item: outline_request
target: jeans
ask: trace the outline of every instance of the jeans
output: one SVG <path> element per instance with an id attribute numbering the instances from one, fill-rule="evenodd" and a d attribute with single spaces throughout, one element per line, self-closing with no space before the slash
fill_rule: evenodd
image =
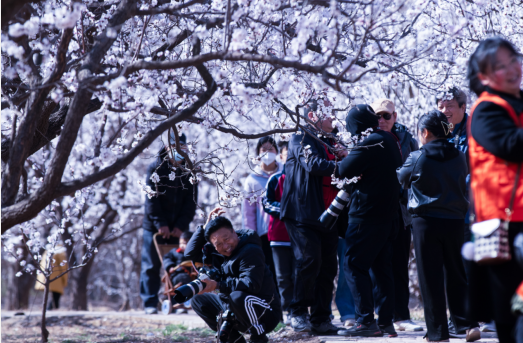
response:
<path id="1" fill-rule="evenodd" d="M 282 307 L 282 311 L 289 311 L 291 303 L 293 299 L 295 275 L 295 259 L 293 251 L 290 246 L 272 246 L 272 254 L 276 273 L 277 283 L 281 299 Z"/>
<path id="2" fill-rule="evenodd" d="M 467 319 L 465 313 L 465 304 L 467 292 L 467 283 L 461 253 L 464 237 L 464 221 L 457 219 L 449 219 L 430 217 L 414 217 L 413 222 L 413 233 L 421 295 L 423 300 L 427 329 L 427 336 L 429 340 L 436 341 L 449 339 L 449 333 L 447 321 L 446 305 L 447 301 L 451 318 L 457 333 L 470 328 L 479 327 L 478 323 Z"/>
<path id="3" fill-rule="evenodd" d="M 379 309 L 378 316 L 378 325 L 383 326 L 392 325 L 394 306 L 394 280 L 392 272 L 392 242 L 395 238 L 398 225 L 398 220 L 385 223 L 349 223 L 345 238 L 347 246 L 345 257 L 345 275 L 354 300 L 357 323 L 368 325 L 374 322 L 374 307 L 373 284 L 369 271 L 373 272 L 376 282 L 376 303 Z"/>
<path id="4" fill-rule="evenodd" d="M 265 300 L 245 292 L 239 291 L 234 291 L 228 296 L 221 294 L 207 293 L 196 295 L 191 299 L 191 305 L 194 310 L 207 324 L 213 331 L 217 331 L 217 317 L 220 313 L 228 309 L 234 313 L 236 322 L 234 330 L 244 333 L 248 332 L 252 335 L 260 335 L 271 332 L 278 324 L 282 315 L 279 304 L 270 304 Z M 235 337 L 239 337 L 238 333 L 234 332 Z"/>
<path id="5" fill-rule="evenodd" d="M 322 232 L 321 228 L 318 228 L 292 220 L 287 219 L 285 222 L 296 260 L 294 295 L 293 300 L 290 306 L 292 316 L 300 316 L 308 313 L 308 308 L 311 307 L 311 323 L 317 325 L 330 320 L 332 295 L 334 286 L 333 282 L 337 273 L 337 261 L 336 257 L 338 234 L 336 230 Z"/>
<path id="6" fill-rule="evenodd" d="M 341 321 L 343 322 L 349 319 L 355 319 L 355 311 L 354 300 L 353 298 L 345 277 L 344 266 L 344 259 L 346 247 L 345 239 L 339 237 L 338 242 L 338 248 L 337 248 L 339 267 L 339 271 L 335 302 L 341 317 Z"/>
<path id="7" fill-rule="evenodd" d="M 153 241 L 154 232 L 143 229 L 143 241 L 141 255 L 140 293 L 145 308 L 150 307 L 157 307 L 159 301 L 158 296 L 158 291 L 159 293 L 161 283 L 160 274 L 162 264 L 159 258 Z M 173 244 L 178 242 L 178 239 L 171 238 L 173 239 L 168 243 Z"/>

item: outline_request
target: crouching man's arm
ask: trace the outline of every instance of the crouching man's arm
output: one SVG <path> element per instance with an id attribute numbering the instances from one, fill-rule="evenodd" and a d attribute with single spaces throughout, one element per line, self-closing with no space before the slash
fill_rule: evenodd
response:
<path id="1" fill-rule="evenodd" d="M 229 277 L 227 280 L 219 282 L 219 289 L 221 293 L 229 294 L 235 291 L 243 291 L 252 294 L 256 294 L 260 291 L 262 284 L 265 271 L 265 258 L 261 248 L 256 246 L 251 249 L 240 257 L 239 273 L 238 277 Z"/>

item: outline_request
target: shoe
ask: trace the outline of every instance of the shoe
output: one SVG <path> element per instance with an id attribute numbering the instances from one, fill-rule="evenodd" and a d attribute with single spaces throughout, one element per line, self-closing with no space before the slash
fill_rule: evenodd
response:
<path id="1" fill-rule="evenodd" d="M 329 320 L 317 325 L 311 323 L 311 328 L 315 333 L 328 334 L 336 334 L 340 328 L 332 324 L 331 320 Z"/>
<path id="2" fill-rule="evenodd" d="M 357 337 L 357 336 L 364 337 L 383 337 L 383 332 L 379 328 L 376 323 L 376 321 L 371 322 L 373 323 L 367 325 L 365 324 L 358 323 L 351 328 L 347 329 L 343 329 L 338 331 L 338 335 L 342 336 Z"/>
<path id="3" fill-rule="evenodd" d="M 155 307 L 146 307 L 145 310 L 145 314 L 157 314 L 158 312 L 157 308 Z"/>
<path id="4" fill-rule="evenodd" d="M 354 319 L 349 319 L 345 321 L 344 320 L 343 326 L 346 327 L 351 327 L 355 325 L 356 324 L 356 320 Z"/>
<path id="5" fill-rule="evenodd" d="M 394 326 L 395 330 L 400 331 L 409 331 L 407 332 L 416 331 L 423 331 L 422 327 L 416 324 L 411 320 L 409 319 L 410 320 L 406 320 L 394 322 Z"/>
<path id="6" fill-rule="evenodd" d="M 285 325 L 291 325 L 291 316 L 289 315 L 284 315 L 284 321 L 283 321 Z"/>
<path id="7" fill-rule="evenodd" d="M 292 329 L 296 332 L 310 332 L 311 330 L 311 322 L 309 321 L 309 317 L 305 314 L 304 314 L 300 316 L 293 316 L 291 319 L 291 325 Z"/>
<path id="8" fill-rule="evenodd" d="M 175 312 L 175 314 L 187 314 L 188 312 L 188 310 L 184 308 L 179 308 L 181 309 L 177 309 Z"/>
<path id="9" fill-rule="evenodd" d="M 480 331 L 485 332 L 496 332 L 496 328 L 494 323 L 492 322 L 490 323 L 485 323 L 481 326 Z"/>
<path id="10" fill-rule="evenodd" d="M 264 333 L 260 335 L 251 335 L 248 342 L 251 343 L 265 343 L 269 342 L 269 340 L 265 333 Z"/>
<path id="11" fill-rule="evenodd" d="M 466 332 L 466 342 L 473 342 L 480 339 L 481 337 L 481 332 L 478 326 L 474 328 L 468 329 Z"/>
<path id="12" fill-rule="evenodd" d="M 437 341 L 430 341 L 426 335 L 424 338 L 423 336 L 423 341 L 426 342 L 450 342 L 450 340 L 449 339 Z"/>
<path id="13" fill-rule="evenodd" d="M 385 336 L 389 337 L 390 338 L 395 337 L 399 336 L 398 335 L 394 327 L 394 325 L 390 324 L 392 325 L 384 326 L 379 326 L 379 328 Z"/>

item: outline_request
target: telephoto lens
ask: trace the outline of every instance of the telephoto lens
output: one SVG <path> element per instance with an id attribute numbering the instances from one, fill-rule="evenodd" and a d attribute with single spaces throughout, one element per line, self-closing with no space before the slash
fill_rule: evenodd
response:
<path id="1" fill-rule="evenodd" d="M 178 303 L 183 303 L 191 299 L 195 295 L 199 293 L 206 287 L 206 283 L 198 279 L 193 281 L 176 289 L 175 291 L 174 300 Z"/>
<path id="2" fill-rule="evenodd" d="M 222 317 L 217 319 L 219 323 L 221 318 L 222 322 L 222 323 L 217 334 L 218 337 L 220 342 L 225 343 L 229 341 L 229 338 L 234 326 L 234 314 L 230 310 L 226 310 L 221 316 Z"/>
<path id="3" fill-rule="evenodd" d="M 342 189 L 338 193 L 336 197 L 324 213 L 320 216 L 319 220 L 325 228 L 332 228 L 337 219 L 337 218 L 350 201 L 350 194 L 346 190 Z"/>

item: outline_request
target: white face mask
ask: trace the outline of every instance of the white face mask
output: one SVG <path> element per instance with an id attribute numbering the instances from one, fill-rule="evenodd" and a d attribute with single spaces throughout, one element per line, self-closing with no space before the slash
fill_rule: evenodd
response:
<path id="1" fill-rule="evenodd" d="M 270 165 L 271 164 L 275 161 L 276 157 L 276 154 L 271 152 L 267 152 L 261 157 L 261 161 L 266 165 Z"/>

